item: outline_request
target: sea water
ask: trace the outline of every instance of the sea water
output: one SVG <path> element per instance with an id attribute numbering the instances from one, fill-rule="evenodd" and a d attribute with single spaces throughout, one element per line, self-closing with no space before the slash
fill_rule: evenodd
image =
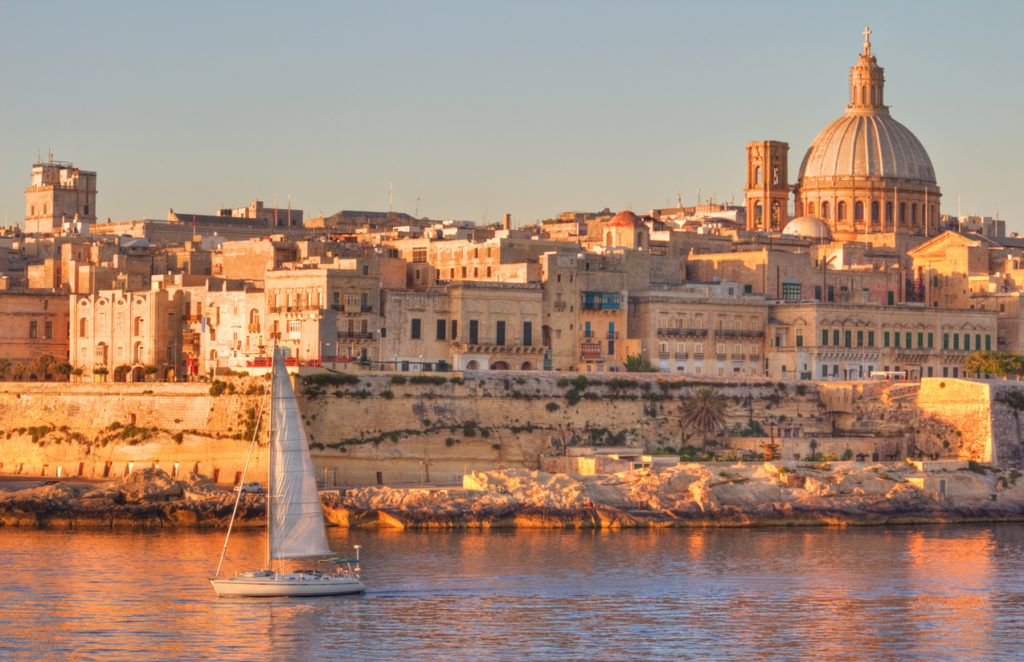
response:
<path id="1" fill-rule="evenodd" d="M 365 596 L 292 599 L 217 599 L 209 583 L 223 544 L 223 532 L 82 532 L 0 529 L 0 659 L 152 660 L 167 659 L 375 660 L 380 659 L 507 660 L 846 659 L 1020 659 L 1024 654 L 1024 524 L 901 527 L 684 529 L 607 531 L 463 531 L 329 530 L 332 546 L 340 555 L 350 555 L 352 544 L 362 545 Z M 262 566 L 265 542 L 257 532 L 235 534 L 225 566 L 228 572 Z"/>

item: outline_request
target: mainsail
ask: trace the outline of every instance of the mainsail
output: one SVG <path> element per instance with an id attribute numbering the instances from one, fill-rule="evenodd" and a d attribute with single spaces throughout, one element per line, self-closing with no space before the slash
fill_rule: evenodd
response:
<path id="1" fill-rule="evenodd" d="M 328 544 L 316 481 L 307 441 L 293 388 L 279 348 L 274 347 L 273 396 L 271 408 L 271 469 L 269 534 L 271 558 L 277 560 L 309 557 L 328 556 L 333 554 Z"/>

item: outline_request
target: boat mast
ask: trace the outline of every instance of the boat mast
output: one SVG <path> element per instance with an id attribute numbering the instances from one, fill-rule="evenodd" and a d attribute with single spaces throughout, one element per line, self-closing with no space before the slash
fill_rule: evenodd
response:
<path id="1" fill-rule="evenodd" d="M 272 367 L 270 385 L 270 397 L 271 409 L 268 428 L 269 432 L 268 445 L 268 483 L 266 513 L 267 523 L 266 564 L 267 570 L 272 570 L 271 541 L 271 511 L 274 494 L 274 465 L 275 457 L 274 446 L 275 424 L 276 390 L 274 386 L 277 368 L 277 345 L 275 341 L 272 353 Z"/>

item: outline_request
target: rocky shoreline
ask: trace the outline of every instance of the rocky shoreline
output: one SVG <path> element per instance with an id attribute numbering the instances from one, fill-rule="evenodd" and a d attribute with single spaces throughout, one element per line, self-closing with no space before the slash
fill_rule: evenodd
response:
<path id="1" fill-rule="evenodd" d="M 159 469 L 146 469 L 131 474 L 124 480 L 93 488 L 77 487 L 61 483 L 49 484 L 11 492 L 0 492 L 0 527 L 20 527 L 54 529 L 145 529 L 168 528 L 226 528 L 230 521 L 236 495 L 219 488 L 208 477 L 192 474 L 187 481 L 175 481 Z M 265 500 L 263 495 L 243 494 L 239 504 L 235 527 L 263 526 L 265 522 Z"/>
<path id="2" fill-rule="evenodd" d="M 462 489 L 439 489 L 371 487 L 321 493 L 327 523 L 345 527 L 385 527 L 405 529 L 507 528 L 638 528 L 756 526 L 833 526 L 1006 521 L 1024 521 L 1024 484 L 1020 472 L 979 465 L 925 469 L 908 463 L 881 464 L 768 462 L 764 463 L 688 463 L 659 472 L 635 471 L 612 475 L 580 476 L 514 469 L 466 474 Z M 159 470 L 149 469 L 130 475 L 125 481 L 93 489 L 56 484 L 0 494 L 0 525 L 14 527 L 85 529 L 225 528 L 228 524 L 236 496 L 215 486 L 210 479 L 192 474 L 187 481 L 175 481 Z M 262 526 L 265 521 L 265 496 L 243 493 L 235 526 Z"/>

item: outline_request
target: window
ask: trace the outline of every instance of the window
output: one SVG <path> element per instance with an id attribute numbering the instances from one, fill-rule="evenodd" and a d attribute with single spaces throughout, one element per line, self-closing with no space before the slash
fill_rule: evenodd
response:
<path id="1" fill-rule="evenodd" d="M 827 329 L 823 329 L 821 333 L 821 345 L 823 346 L 827 346 L 828 344 L 828 331 Z"/>
<path id="2" fill-rule="evenodd" d="M 801 294 L 801 287 L 799 283 L 795 282 L 782 282 L 782 297 L 784 300 L 799 301 Z"/>
<path id="3" fill-rule="evenodd" d="M 608 343 L 608 355 L 614 355 L 614 340 L 609 340 Z"/>
<path id="4" fill-rule="evenodd" d="M 917 347 L 919 348 L 923 348 L 924 346 L 924 336 L 923 332 L 918 332 L 917 337 Z"/>
<path id="5" fill-rule="evenodd" d="M 840 201 L 837 205 L 837 221 L 842 221 L 846 219 L 846 205 L 845 201 Z"/>
<path id="6" fill-rule="evenodd" d="M 980 351 L 981 349 L 981 335 L 976 333 L 975 338 L 975 351 Z"/>
<path id="7" fill-rule="evenodd" d="M 44 333 L 43 338 L 49 339 L 53 337 L 53 323 L 50 321 L 46 321 L 44 324 Z"/>
<path id="8" fill-rule="evenodd" d="M 852 333 L 849 329 L 844 332 L 844 346 L 848 348 L 852 346 Z"/>
<path id="9" fill-rule="evenodd" d="M 371 309 L 369 302 L 369 293 L 361 293 L 360 298 L 360 304 L 361 310 L 368 313 Z"/>
<path id="10" fill-rule="evenodd" d="M 934 333 L 930 332 L 927 335 L 927 346 L 929 349 L 933 348 L 934 344 L 934 339 L 933 334 Z"/>
<path id="11" fill-rule="evenodd" d="M 796 347 L 803 347 L 803 337 L 802 330 L 797 330 L 796 334 L 795 343 Z"/>
<path id="12" fill-rule="evenodd" d="M 954 351 L 959 349 L 959 334 L 954 333 L 953 335 L 952 333 L 953 347 Z"/>
<path id="13" fill-rule="evenodd" d="M 900 332 L 896 331 L 898 332 L 894 332 L 894 347 L 897 348 L 901 347 L 901 336 Z"/>
<path id="14" fill-rule="evenodd" d="M 30 321 L 29 326 L 29 338 L 33 338 L 33 339 L 38 337 L 38 321 Z"/>
<path id="15" fill-rule="evenodd" d="M 944 332 L 943 337 L 943 349 L 945 350 L 949 349 L 949 334 Z"/>
<path id="16" fill-rule="evenodd" d="M 991 349 L 990 335 L 985 334 L 985 350 L 990 351 Z"/>
<path id="17" fill-rule="evenodd" d="M 496 345 L 505 345 L 505 321 L 496 321 Z"/>
<path id="18" fill-rule="evenodd" d="M 590 338 L 591 336 L 591 325 L 590 321 L 585 321 L 584 326 L 584 337 L 586 338 Z"/>
<path id="19" fill-rule="evenodd" d="M 821 374 L 822 378 L 827 378 L 828 376 L 828 366 L 824 363 L 821 367 Z"/>
<path id="20" fill-rule="evenodd" d="M 876 200 L 871 203 L 871 221 L 875 222 L 879 222 L 879 204 Z"/>
<path id="21" fill-rule="evenodd" d="M 834 328 L 832 336 L 832 345 L 836 346 L 840 346 L 840 331 Z"/>
<path id="22" fill-rule="evenodd" d="M 411 321 L 411 330 L 410 335 L 411 339 L 421 339 L 421 320 L 418 318 L 413 318 Z"/>
<path id="23" fill-rule="evenodd" d="M 857 201 L 854 206 L 854 221 L 862 221 L 864 216 L 864 209 L 863 202 Z"/>
<path id="24" fill-rule="evenodd" d="M 970 334 L 964 334 L 964 350 L 966 351 L 970 349 Z"/>
<path id="25" fill-rule="evenodd" d="M 524 321 L 523 324 L 522 344 L 525 346 L 532 346 L 532 322 L 528 321 Z"/>
<path id="26" fill-rule="evenodd" d="M 822 300 L 822 287 L 819 285 L 814 285 L 814 296 L 815 300 L 820 301 Z"/>
<path id="27" fill-rule="evenodd" d="M 458 320 L 451 320 L 451 339 L 455 341 L 458 337 Z"/>
<path id="28" fill-rule="evenodd" d="M 478 329 L 478 320 L 469 320 L 469 344 L 479 344 Z"/>
<path id="29" fill-rule="evenodd" d="M 442 341 L 446 339 L 446 329 L 447 325 L 445 320 L 439 318 L 436 322 L 436 340 Z"/>
<path id="30" fill-rule="evenodd" d="M 830 204 L 827 200 L 822 203 L 822 216 L 823 220 L 830 220 Z"/>
<path id="31" fill-rule="evenodd" d="M 875 340 L 874 331 L 868 331 L 867 337 L 868 343 L 868 347 L 874 347 L 875 345 Z"/>
<path id="32" fill-rule="evenodd" d="M 84 317 L 79 319 L 79 337 L 83 338 L 87 336 L 87 318 Z"/>
<path id="33" fill-rule="evenodd" d="M 894 305 L 894 291 L 888 291 L 887 296 L 887 304 L 891 306 Z"/>
<path id="34" fill-rule="evenodd" d="M 886 330 L 883 334 L 883 346 L 885 347 L 889 347 L 890 345 L 890 332 Z"/>
<path id="35" fill-rule="evenodd" d="M 829 285 L 827 288 L 828 302 L 835 302 L 835 291 L 833 285 Z"/>
<path id="36" fill-rule="evenodd" d="M 858 330 L 857 333 L 857 345 L 858 347 L 862 347 L 864 343 L 863 344 L 864 338 L 864 333 L 862 330 Z"/>

